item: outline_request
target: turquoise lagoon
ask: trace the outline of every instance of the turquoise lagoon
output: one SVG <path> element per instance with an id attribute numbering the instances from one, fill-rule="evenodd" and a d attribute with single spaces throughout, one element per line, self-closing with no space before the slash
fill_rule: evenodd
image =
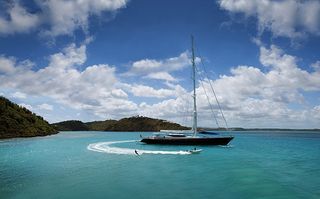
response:
<path id="1" fill-rule="evenodd" d="M 150 151 L 182 151 L 190 149 L 190 147 L 144 145 L 137 142 L 115 143 L 111 145 L 101 145 L 98 151 L 88 150 L 88 145 L 95 143 L 132 140 L 138 140 L 140 133 L 125 132 L 63 132 L 52 136 L 32 138 L 10 139 L 0 141 L 0 199 L 13 198 L 104 198 L 117 199 L 121 198 L 140 199 L 174 198 L 189 199 L 215 198 L 240 199 L 272 198 L 277 199 L 293 199 L 297 198 L 316 199 L 320 198 L 320 132 L 313 133 L 300 131 L 301 132 L 234 132 L 235 138 L 228 147 L 198 147 L 203 149 L 202 153 L 190 155 L 173 154 L 169 155 L 161 154 L 152 154 L 132 155 L 129 150 L 124 148 Z M 103 151 L 104 147 L 118 147 L 110 150 Z M 141 133 L 145 136 L 151 133 Z M 116 154 L 120 152 L 128 154 Z"/>

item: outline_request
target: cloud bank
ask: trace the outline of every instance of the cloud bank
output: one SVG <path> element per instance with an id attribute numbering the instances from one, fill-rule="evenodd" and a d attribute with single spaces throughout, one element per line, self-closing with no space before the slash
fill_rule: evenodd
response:
<path id="1" fill-rule="evenodd" d="M 42 34 L 50 36 L 68 35 L 72 35 L 74 31 L 80 28 L 86 32 L 88 30 L 89 22 L 89 18 L 92 16 L 98 16 L 105 12 L 113 13 L 126 6 L 128 0 L 75 0 L 71 1 L 67 0 L 53 0 L 41 1 L 35 0 L 34 2 L 37 7 L 36 11 L 29 10 L 31 8 L 24 7 L 20 1 L 16 0 L 7 5 L 6 16 L 0 16 L 0 33 L 5 34 L 22 33 L 29 32 L 41 26 Z"/>
<path id="2" fill-rule="evenodd" d="M 308 34 L 320 35 L 320 2 L 316 0 L 307 0 L 303 1 L 297 0 L 283 0 L 279 1 L 273 0 L 220 0 L 219 4 L 221 8 L 233 14 L 242 14 L 246 16 L 246 18 L 253 17 L 257 19 L 258 27 L 259 32 L 261 33 L 266 30 L 271 31 L 274 36 L 280 36 L 292 38 L 300 38 L 305 36 Z"/>
<path id="3" fill-rule="evenodd" d="M 170 73 L 176 71 L 178 71 L 190 65 L 191 64 L 190 57 L 187 52 L 182 52 L 178 57 L 174 57 L 162 60 L 146 59 L 141 60 L 133 62 L 131 68 L 125 75 L 132 76 L 143 76 L 146 78 L 150 79 L 165 80 L 171 82 L 177 81 L 177 79 L 173 77 Z"/>
<path id="4" fill-rule="evenodd" d="M 86 45 L 80 45 L 70 44 L 61 51 L 50 56 L 48 65 L 38 70 L 33 69 L 34 64 L 30 60 L 18 61 L 13 57 L 0 56 L 0 87 L 10 89 L 14 91 L 13 95 L 23 100 L 31 96 L 44 96 L 52 98 L 56 103 L 95 115 L 100 119 L 126 117 L 132 115 L 142 115 L 173 120 L 179 122 L 186 123 L 186 117 L 191 115 L 191 96 L 192 92 L 187 90 L 177 82 L 171 82 L 160 78 L 154 81 L 161 81 L 162 88 L 156 88 L 146 83 L 145 85 L 127 82 L 114 66 L 103 64 L 85 66 L 86 58 Z M 198 80 L 199 85 L 203 84 L 222 127 L 223 125 L 217 106 L 213 100 L 214 96 L 210 92 L 210 81 L 216 90 L 217 96 L 223 108 L 226 117 L 231 126 L 262 127 L 278 127 L 297 128 L 302 126 L 319 127 L 320 109 L 319 104 L 309 106 L 305 99 L 304 92 L 320 92 L 320 74 L 317 61 L 310 67 L 310 71 L 301 69 L 298 65 L 299 58 L 288 54 L 274 44 L 269 47 L 260 46 L 260 61 L 264 68 L 242 65 L 232 68 L 229 75 L 222 75 L 216 80 L 210 79 Z M 139 73 L 148 74 L 162 71 L 158 63 L 180 63 L 171 65 L 163 72 L 185 70 L 191 65 L 183 53 L 179 56 L 155 61 L 148 59 L 138 60 L 133 63 L 127 73 L 134 73 L 137 77 Z M 203 87 L 197 87 L 200 125 L 209 126 L 215 126 Z M 38 109 L 49 111 L 55 109 L 48 103 L 37 106 Z M 150 101 L 144 98 L 156 99 Z M 144 63 L 154 63 L 149 65 Z M 301 108 L 291 108 L 296 106 Z"/>

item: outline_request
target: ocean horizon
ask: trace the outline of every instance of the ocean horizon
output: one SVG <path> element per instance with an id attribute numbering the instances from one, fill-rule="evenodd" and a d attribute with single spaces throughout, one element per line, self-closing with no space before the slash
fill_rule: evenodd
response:
<path id="1" fill-rule="evenodd" d="M 311 133 L 302 131 L 293 133 L 289 132 L 231 132 L 235 137 L 228 146 L 196 146 L 203 151 L 199 154 L 191 154 L 186 152 L 192 148 L 188 146 L 166 146 L 148 145 L 138 142 L 140 135 L 145 136 L 152 134 L 148 132 L 107 132 L 83 131 L 81 132 L 60 132 L 59 134 L 43 137 L 6 139 L 0 141 L 0 198 L 118 198 L 253 198 L 276 198 L 287 199 L 302 198 L 315 199 L 320 197 L 320 132 Z M 138 155 L 133 152 L 138 151 Z"/>

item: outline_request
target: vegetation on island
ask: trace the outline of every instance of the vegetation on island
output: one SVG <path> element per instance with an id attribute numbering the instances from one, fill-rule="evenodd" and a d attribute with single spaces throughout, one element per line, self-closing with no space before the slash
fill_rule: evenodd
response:
<path id="1" fill-rule="evenodd" d="M 190 128 L 182 126 L 180 124 L 169 122 L 169 121 L 139 116 L 125 118 L 118 120 L 114 120 L 96 121 L 84 123 L 80 121 L 73 121 L 75 120 L 61 122 L 52 124 L 56 128 L 60 131 L 83 131 L 87 130 L 98 131 L 149 131 L 172 130 L 186 130 Z"/>
<path id="2" fill-rule="evenodd" d="M 77 120 L 67 120 L 69 121 L 65 121 L 57 123 L 52 124 L 57 130 L 62 131 L 88 131 L 91 129 L 86 124 L 81 121 Z"/>
<path id="3" fill-rule="evenodd" d="M 118 122 L 117 120 L 106 120 L 104 121 L 99 121 L 87 122 L 86 125 L 88 125 L 89 129 L 93 131 L 104 131 L 110 127 L 108 126 L 110 126 Z"/>
<path id="4" fill-rule="evenodd" d="M 145 117 L 139 116 L 135 116 L 137 117 L 124 118 L 108 126 L 107 131 L 150 131 L 171 130 L 187 130 L 190 128 L 182 126 L 180 124 L 174 123 L 164 120 Z"/>
<path id="5" fill-rule="evenodd" d="M 58 133 L 58 131 L 40 116 L 37 115 L 26 108 L 18 105 L 12 102 L 4 97 L 0 96 L 0 138 L 28 137 L 39 136 L 44 136 Z"/>

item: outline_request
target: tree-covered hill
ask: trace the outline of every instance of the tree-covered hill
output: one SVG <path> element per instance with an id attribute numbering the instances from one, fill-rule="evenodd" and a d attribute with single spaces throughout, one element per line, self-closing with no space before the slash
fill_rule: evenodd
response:
<path id="1" fill-rule="evenodd" d="M 40 116 L 37 115 L 29 110 L 14 103 L 4 97 L 0 96 L 0 139 L 3 138 L 25 137 L 42 136 L 58 133 L 58 131 Z"/>
<path id="2" fill-rule="evenodd" d="M 83 131 L 87 130 L 98 131 L 149 131 L 172 130 L 183 130 L 190 129 L 179 124 L 170 122 L 163 120 L 137 116 L 137 117 L 124 118 L 119 120 L 114 120 L 96 121 L 84 123 L 80 121 L 66 121 L 52 124 L 60 131 L 76 131 L 80 130 Z"/>
<path id="3" fill-rule="evenodd" d="M 109 131 L 151 131 L 170 130 L 185 130 L 190 129 L 179 124 L 170 122 L 163 120 L 145 117 L 138 116 L 136 117 L 124 118 L 118 121 L 111 125 L 106 129 L 104 130 Z"/>
<path id="4" fill-rule="evenodd" d="M 118 122 L 117 120 L 106 120 L 104 121 L 99 121 L 87 122 L 86 125 L 88 125 L 89 129 L 95 131 L 104 131 L 110 127 L 108 126 L 110 126 Z"/>
<path id="5" fill-rule="evenodd" d="M 83 121 L 73 120 L 67 120 L 69 121 L 65 121 L 57 123 L 53 123 L 52 125 L 57 129 L 60 131 L 86 131 L 90 130 L 88 125 L 82 122 Z"/>

